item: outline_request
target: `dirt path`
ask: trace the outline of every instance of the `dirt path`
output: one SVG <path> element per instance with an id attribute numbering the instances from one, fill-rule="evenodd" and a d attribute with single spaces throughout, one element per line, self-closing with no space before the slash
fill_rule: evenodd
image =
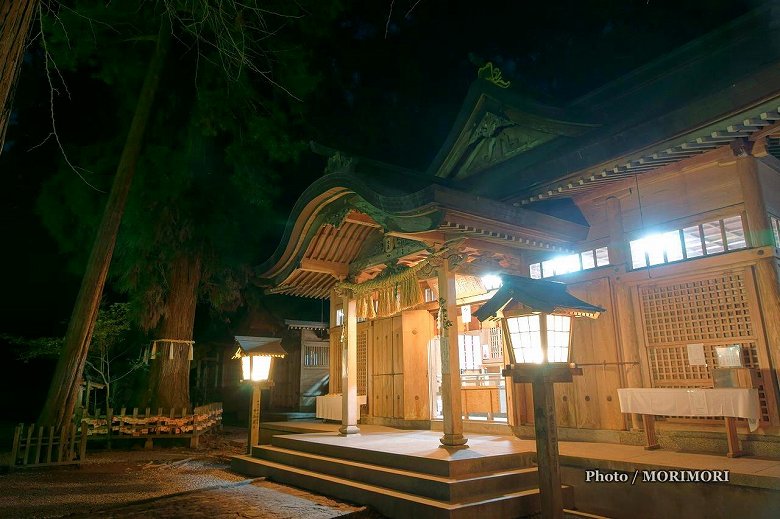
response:
<path id="1" fill-rule="evenodd" d="M 377 517 L 362 508 L 261 479 L 251 480 L 229 471 L 229 455 L 243 452 L 241 441 L 233 438 L 242 436 L 233 431 L 204 441 L 200 450 L 177 448 L 146 451 L 111 451 L 91 453 L 81 468 L 69 467 L 18 471 L 0 476 L 0 517 L 28 518 L 61 517 L 161 517 L 206 517 L 210 519 L 243 517 L 276 519 L 289 518 L 325 519 L 347 515 L 351 517 Z"/>

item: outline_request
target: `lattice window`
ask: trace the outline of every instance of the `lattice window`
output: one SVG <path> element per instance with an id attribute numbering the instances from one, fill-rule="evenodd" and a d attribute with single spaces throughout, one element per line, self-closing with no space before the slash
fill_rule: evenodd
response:
<path id="1" fill-rule="evenodd" d="M 368 330 L 357 333 L 357 391 L 358 395 L 367 395 L 367 354 Z"/>
<path id="2" fill-rule="evenodd" d="M 489 337 L 490 359 L 503 359 L 503 346 L 502 341 L 501 328 L 495 327 L 497 328 L 488 328 Z"/>
<path id="3" fill-rule="evenodd" d="M 728 272 L 709 278 L 682 282 L 660 286 L 639 287 L 639 291 L 650 372 L 654 387 L 713 387 L 712 370 L 718 366 L 715 347 L 736 344 L 741 345 L 743 362 L 747 368 L 759 368 L 758 346 L 744 272 Z M 707 366 L 691 366 L 688 361 L 687 344 L 702 343 Z M 762 413 L 762 422 L 768 422 L 769 418 L 766 396 L 761 386 L 759 390 Z"/>
<path id="4" fill-rule="evenodd" d="M 754 333 L 752 320 L 750 314 L 748 295 L 743 272 L 724 273 L 718 277 L 664 286 L 644 287 L 640 291 L 646 336 L 648 345 L 676 342 L 688 343 L 705 340 L 718 340 L 732 338 L 753 337 Z"/>
<path id="5" fill-rule="evenodd" d="M 304 343 L 304 350 L 303 354 L 304 360 L 303 366 L 306 368 L 325 368 L 329 366 L 330 356 L 330 345 L 326 343 Z"/>

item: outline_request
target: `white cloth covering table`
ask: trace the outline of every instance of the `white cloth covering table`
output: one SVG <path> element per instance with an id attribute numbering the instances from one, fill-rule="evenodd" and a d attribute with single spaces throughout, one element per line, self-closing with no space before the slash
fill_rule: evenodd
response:
<path id="1" fill-rule="evenodd" d="M 316 409 L 315 413 L 316 417 L 328 420 L 341 421 L 342 419 L 342 395 L 339 393 L 335 393 L 322 396 L 317 396 L 315 400 L 316 402 Z M 367 404 L 367 397 L 364 395 L 358 395 L 358 406 Z"/>
<path id="2" fill-rule="evenodd" d="M 648 444 L 646 448 L 651 449 L 659 447 L 655 437 L 654 422 L 654 415 L 675 416 L 708 417 L 721 416 L 725 418 L 727 437 L 729 448 L 728 457 L 735 457 L 743 454 L 739 449 L 739 445 L 734 418 L 747 418 L 751 432 L 757 429 L 760 411 L 757 389 L 739 388 L 698 389 L 693 388 L 623 388 L 618 390 L 621 412 L 642 414 Z"/>

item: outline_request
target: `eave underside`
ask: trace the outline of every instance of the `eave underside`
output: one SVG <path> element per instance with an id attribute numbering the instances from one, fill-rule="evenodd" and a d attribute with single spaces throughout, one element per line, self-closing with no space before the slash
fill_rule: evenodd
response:
<path id="1" fill-rule="evenodd" d="M 321 207 L 300 212 L 296 221 L 290 223 L 290 227 L 297 230 L 288 237 L 293 246 L 280 247 L 284 252 L 260 277 L 268 293 L 327 299 L 336 284 L 345 281 L 360 283 L 375 277 L 388 267 L 413 266 L 426 258 L 432 251 L 444 246 L 453 247 L 453 252 L 464 255 L 471 264 L 475 258 L 489 259 L 489 265 L 495 265 L 515 261 L 507 258 L 519 255 L 523 249 L 569 252 L 571 243 L 583 239 L 587 234 L 588 226 L 545 214 L 525 210 L 451 190 L 433 190 L 415 212 L 387 214 L 360 197 L 347 196 L 323 203 Z M 377 221 L 391 222 L 394 228 L 389 228 Z M 414 193 L 416 201 L 423 198 L 418 193 Z"/>

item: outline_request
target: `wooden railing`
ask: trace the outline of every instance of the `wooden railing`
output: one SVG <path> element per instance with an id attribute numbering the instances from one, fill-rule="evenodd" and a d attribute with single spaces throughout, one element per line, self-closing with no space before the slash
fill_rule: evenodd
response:
<path id="1" fill-rule="evenodd" d="M 160 407 L 154 414 L 149 407 L 139 412 L 139 408 L 133 408 L 130 413 L 124 406 L 117 414 L 113 408 L 109 408 L 105 414 L 97 413 L 93 416 L 85 416 L 82 422 L 89 437 L 108 441 L 124 439 L 146 438 L 146 448 L 151 448 L 153 438 L 190 438 L 191 447 L 197 447 L 199 436 L 221 425 L 222 417 L 222 403 L 218 402 L 196 407 L 189 413 L 187 408 L 171 409 L 166 411 Z"/>
<path id="2" fill-rule="evenodd" d="M 86 456 L 87 437 L 86 429 L 82 426 L 78 445 L 76 445 L 77 433 L 76 425 L 72 424 L 57 430 L 53 427 L 30 425 L 25 429 L 25 424 L 20 423 L 15 429 L 11 456 L 9 462 L 9 470 L 27 467 L 72 464 L 82 463 Z"/>

